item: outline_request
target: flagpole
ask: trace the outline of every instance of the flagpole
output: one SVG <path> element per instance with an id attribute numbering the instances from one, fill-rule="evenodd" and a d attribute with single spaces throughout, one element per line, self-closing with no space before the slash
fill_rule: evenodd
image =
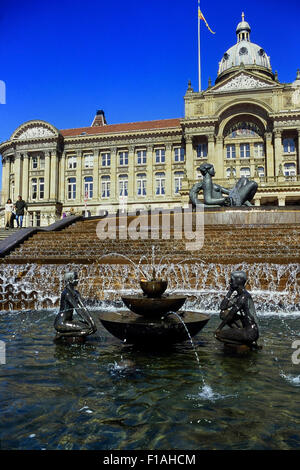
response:
<path id="1" fill-rule="evenodd" d="M 201 92 L 201 61 L 200 36 L 200 10 L 200 0 L 198 0 L 198 78 L 199 88 L 199 92 Z"/>

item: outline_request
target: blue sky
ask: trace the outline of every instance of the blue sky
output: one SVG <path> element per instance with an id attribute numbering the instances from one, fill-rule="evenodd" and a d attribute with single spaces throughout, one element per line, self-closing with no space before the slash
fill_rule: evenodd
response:
<path id="1" fill-rule="evenodd" d="M 189 78 L 197 90 L 197 0 L 154 0 L 150 2 L 133 0 L 108 2 L 85 0 L 33 0 L 21 1 L 17 0 L 13 2 L 2 1 L 0 12 L 0 79 L 5 81 L 7 89 L 7 103 L 0 106 L 0 141 L 7 140 L 19 124 L 30 119 L 44 119 L 60 129 L 90 125 L 97 109 L 104 109 L 108 123 L 115 123 L 181 117 L 184 113 L 183 99 Z M 300 65 L 299 28 L 300 0 L 289 0 L 282 2 L 275 0 L 239 0 L 215 1 L 201 0 L 201 9 L 215 35 L 211 34 L 201 21 L 202 69 L 202 85 L 206 88 L 209 76 L 214 82 L 217 73 L 218 63 L 224 52 L 236 42 L 235 30 L 243 9 L 252 29 L 251 40 L 263 47 L 270 56 L 273 70 L 278 70 L 280 82 L 292 82 Z"/>

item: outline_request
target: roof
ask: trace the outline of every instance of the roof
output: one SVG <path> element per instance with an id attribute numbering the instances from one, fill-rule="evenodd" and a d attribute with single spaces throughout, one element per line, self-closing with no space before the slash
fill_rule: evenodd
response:
<path id="1" fill-rule="evenodd" d="M 153 121 L 137 122 L 107 125 L 101 126 L 86 127 L 70 129 L 60 130 L 61 134 L 65 137 L 72 136 L 78 136 L 84 134 L 90 135 L 105 134 L 126 132 L 151 130 L 173 128 L 180 127 L 180 118 L 176 118 L 174 119 L 155 120 Z"/>

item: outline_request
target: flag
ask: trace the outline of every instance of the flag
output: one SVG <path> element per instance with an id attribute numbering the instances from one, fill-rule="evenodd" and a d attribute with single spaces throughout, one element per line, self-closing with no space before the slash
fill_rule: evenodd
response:
<path id="1" fill-rule="evenodd" d="M 203 20 L 205 23 L 205 24 L 209 30 L 212 34 L 214 34 L 216 33 L 212 31 L 203 15 L 200 9 L 200 7 L 198 7 L 198 16 L 199 20 Z"/>

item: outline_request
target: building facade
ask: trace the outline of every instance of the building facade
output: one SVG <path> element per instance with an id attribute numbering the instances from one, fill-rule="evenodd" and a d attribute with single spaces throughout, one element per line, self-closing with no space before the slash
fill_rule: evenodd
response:
<path id="1" fill-rule="evenodd" d="M 2 178 L 2 205 L 10 196 L 14 201 L 19 194 L 28 202 L 29 214 L 28 224 L 47 225 L 72 208 L 77 214 L 86 211 L 91 215 L 97 215 L 102 209 L 117 210 L 125 201 L 131 210 L 148 207 L 174 208 L 189 203 L 189 188 L 201 177 L 199 167 L 202 162 L 213 163 L 216 171 L 215 182 L 231 188 L 237 178 L 243 175 L 257 181 L 259 186 L 254 201 L 255 205 L 300 205 L 300 70 L 292 84 L 280 83 L 277 74 L 272 71 L 269 57 L 263 48 L 250 41 L 251 28 L 243 17 L 236 30 L 237 39 L 236 44 L 225 52 L 219 64 L 218 74 L 213 87 L 210 82 L 206 91 L 196 92 L 189 83 L 185 98 L 185 114 L 183 118 L 108 125 L 103 111 L 98 111 L 90 127 L 59 130 L 50 123 L 38 120 L 27 121 L 14 131 L 10 139 L 0 145 L 3 169 Z"/>

